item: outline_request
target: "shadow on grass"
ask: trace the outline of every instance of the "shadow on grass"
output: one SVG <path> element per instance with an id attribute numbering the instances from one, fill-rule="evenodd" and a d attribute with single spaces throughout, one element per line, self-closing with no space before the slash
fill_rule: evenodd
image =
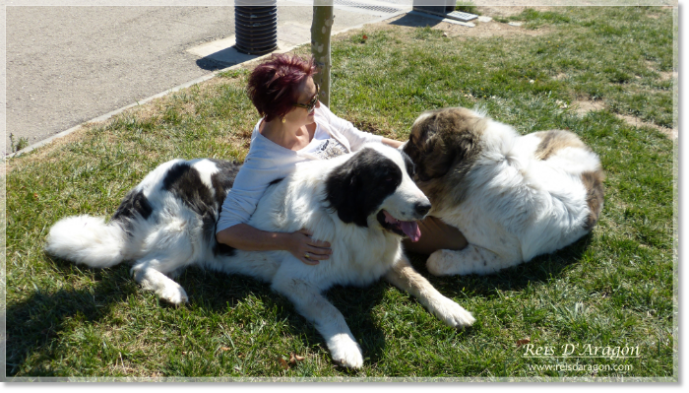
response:
<path id="1" fill-rule="evenodd" d="M 112 306 L 127 300 L 128 296 L 142 291 L 129 275 L 129 265 L 121 265 L 112 269 L 93 270 L 97 284 L 80 290 L 61 290 L 54 293 L 35 293 L 25 300 L 7 307 L 7 376 L 14 376 L 28 358 L 36 356 L 45 357 L 46 362 L 54 358 L 55 343 L 61 331 L 69 329 L 69 320 L 98 321 L 111 313 Z M 295 311 L 290 301 L 272 292 L 269 285 L 245 276 L 220 274 L 191 267 L 176 280 L 183 286 L 189 295 L 191 307 L 200 307 L 220 313 L 226 312 L 229 307 L 233 308 L 250 294 L 279 307 L 278 320 L 287 320 L 293 335 L 302 339 L 307 347 L 317 344 L 326 349 L 325 341 L 313 326 Z M 590 234 L 556 253 L 538 257 L 531 261 L 492 275 L 478 276 L 433 277 L 425 268 L 425 256 L 411 253 L 410 258 L 415 268 L 428 279 L 441 293 L 452 298 L 480 296 L 490 298 L 498 296 L 496 290 L 521 290 L 530 283 L 547 282 L 554 278 L 559 278 L 567 267 L 579 261 L 591 243 Z M 360 344 L 368 363 L 375 363 L 381 360 L 386 346 L 384 334 L 372 319 L 372 311 L 382 300 L 389 284 L 381 281 L 366 287 L 334 287 L 326 293 L 327 298 L 342 312 L 354 336 Z M 53 265 L 65 275 L 83 275 L 80 270 L 68 261 L 54 260 Z M 23 374 L 34 376 L 54 375 L 42 365 L 29 370 L 23 370 Z"/>
<path id="2" fill-rule="evenodd" d="M 54 372 L 43 365 L 56 358 L 57 345 L 61 332 L 69 331 L 71 320 L 96 322 L 111 315 L 113 305 L 125 302 L 130 295 L 136 295 L 141 289 L 129 275 L 130 265 L 123 264 L 109 269 L 93 269 L 95 284 L 79 290 L 61 290 L 51 293 L 36 292 L 25 300 L 11 305 L 7 309 L 7 351 L 6 376 L 15 376 L 21 369 L 24 376 L 55 376 Z M 290 327 L 290 333 L 303 340 L 305 346 L 310 347 L 317 344 L 327 351 L 327 345 L 313 325 L 295 311 L 290 301 L 270 290 L 270 285 L 246 276 L 221 274 L 196 268 L 185 269 L 177 281 L 185 289 L 189 297 L 189 308 L 199 307 L 219 313 L 225 313 L 251 294 L 267 304 L 275 304 L 278 308 L 277 320 L 287 320 Z M 371 310 L 382 300 L 387 283 L 379 282 L 367 287 L 334 287 L 326 293 L 326 297 L 342 312 L 353 334 L 362 347 L 365 357 L 376 363 L 381 357 L 385 346 L 384 335 L 372 320 Z M 45 256 L 62 275 L 83 275 L 82 267 L 76 267 L 70 262 Z M 30 369 L 22 369 L 22 365 L 30 358 L 36 366 Z M 160 307 L 174 307 L 160 300 Z"/>
<path id="3" fill-rule="evenodd" d="M 420 254 L 410 254 L 410 260 L 414 267 L 432 283 L 440 292 L 449 297 L 481 296 L 487 298 L 493 298 L 498 296 L 497 291 L 518 291 L 523 289 L 530 283 L 545 283 L 552 279 L 561 277 L 563 271 L 580 260 L 589 247 L 592 240 L 592 234 L 590 233 L 574 243 L 552 254 L 538 256 L 530 261 L 489 275 L 476 275 L 435 277 L 428 272 L 425 266 L 427 256 Z"/>
<path id="4" fill-rule="evenodd" d="M 8 306 L 6 312 L 7 339 L 6 358 L 6 373 L 8 377 L 16 374 L 26 360 L 40 350 L 38 355 L 48 361 L 53 358 L 52 354 L 55 349 L 55 341 L 59 339 L 59 333 L 66 329 L 66 325 L 72 319 L 95 321 L 110 313 L 112 305 L 126 300 L 128 296 L 136 291 L 136 286 L 128 284 L 129 276 L 127 265 L 112 269 L 94 270 L 98 284 L 81 290 L 61 290 L 51 293 L 36 292 L 23 301 Z M 66 261 L 56 260 L 53 266 L 66 275 L 75 275 L 80 274 L 79 268 Z M 24 370 L 24 374 L 31 376 L 48 376 L 53 374 L 43 366 L 38 366 L 29 370 Z"/>
<path id="5" fill-rule="evenodd" d="M 178 281 L 185 289 L 189 297 L 190 305 L 203 307 L 218 312 L 226 312 L 228 305 L 234 309 L 237 303 L 251 294 L 268 304 L 275 304 L 279 311 L 276 320 L 287 320 L 290 327 L 290 333 L 295 337 L 300 337 L 307 348 L 317 343 L 327 352 L 327 346 L 323 338 L 313 325 L 300 315 L 289 300 L 271 291 L 270 285 L 247 276 L 217 274 L 211 271 L 192 268 L 185 271 Z M 365 356 L 375 363 L 380 359 L 385 347 L 384 334 L 375 323 L 371 314 L 373 308 L 382 301 L 386 288 L 391 285 L 382 280 L 366 287 L 346 286 L 335 286 L 325 293 L 326 298 L 342 313 L 352 333 L 361 346 Z"/>

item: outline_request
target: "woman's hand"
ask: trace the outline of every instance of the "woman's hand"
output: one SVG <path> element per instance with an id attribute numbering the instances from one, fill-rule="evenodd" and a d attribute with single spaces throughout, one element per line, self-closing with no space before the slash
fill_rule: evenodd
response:
<path id="1" fill-rule="evenodd" d="M 241 223 L 225 229 L 216 234 L 216 240 L 220 243 L 225 244 L 234 248 L 246 251 L 259 251 L 284 250 L 289 252 L 305 264 L 312 265 L 317 265 L 320 260 L 327 260 L 332 253 L 330 242 L 322 242 L 313 240 L 309 231 L 303 229 L 300 231 L 290 233 L 284 232 L 270 232 L 259 230 L 245 223 Z"/>
<path id="2" fill-rule="evenodd" d="M 312 233 L 304 229 L 291 234 L 291 240 L 288 250 L 289 252 L 304 263 L 308 265 L 315 265 L 319 264 L 319 260 L 328 260 L 332 252 L 330 242 L 324 242 L 313 240 L 311 237 Z"/>

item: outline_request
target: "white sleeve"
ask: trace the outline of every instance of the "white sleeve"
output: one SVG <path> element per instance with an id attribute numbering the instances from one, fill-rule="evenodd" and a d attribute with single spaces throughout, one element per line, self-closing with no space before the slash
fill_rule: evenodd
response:
<path id="1" fill-rule="evenodd" d="M 246 223 L 254 213 L 261 198 L 270 184 L 274 180 L 286 177 L 294 170 L 295 164 L 299 159 L 297 155 L 272 143 L 261 137 L 253 140 L 250 150 L 234 181 L 233 186 L 228 192 L 222 206 L 216 229 L 216 233 L 241 223 Z"/>
<path id="2" fill-rule="evenodd" d="M 357 151 L 365 144 L 371 142 L 376 142 L 381 143 L 383 138 L 382 136 L 376 135 L 356 129 L 352 123 L 337 116 L 332 113 L 329 108 L 321 103 L 320 109 L 322 110 L 324 115 L 328 120 L 331 127 L 345 137 L 349 141 L 352 151 Z"/>
<path id="3" fill-rule="evenodd" d="M 262 176 L 251 168 L 246 166 L 241 168 L 236 177 L 232 187 L 229 191 L 223 203 L 216 229 L 216 233 L 241 223 L 246 223 L 254 212 L 261 197 L 272 179 L 262 179 Z"/>

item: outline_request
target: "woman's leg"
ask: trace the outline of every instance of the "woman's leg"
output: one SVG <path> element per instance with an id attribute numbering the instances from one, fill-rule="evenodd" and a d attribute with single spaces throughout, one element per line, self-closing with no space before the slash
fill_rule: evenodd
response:
<path id="1" fill-rule="evenodd" d="M 421 237 L 419 241 L 413 242 L 407 238 L 403 242 L 405 249 L 412 252 L 423 254 L 430 254 L 440 249 L 455 250 L 460 250 L 466 247 L 468 243 L 466 239 L 458 229 L 445 223 L 439 218 L 429 216 L 418 223 L 421 231 Z"/>

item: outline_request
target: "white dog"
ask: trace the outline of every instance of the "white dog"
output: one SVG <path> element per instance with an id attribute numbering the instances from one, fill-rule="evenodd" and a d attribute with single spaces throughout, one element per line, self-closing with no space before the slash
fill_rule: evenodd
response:
<path id="1" fill-rule="evenodd" d="M 331 242 L 333 253 L 329 259 L 315 266 L 307 266 L 286 251 L 246 252 L 218 244 L 215 240 L 215 228 L 220 208 L 239 168 L 238 164 L 204 159 L 191 161 L 175 160 L 160 165 L 127 195 L 110 222 L 86 215 L 66 218 L 55 224 L 48 235 L 46 251 L 54 255 L 93 267 L 108 267 L 126 260 L 133 261 L 132 274 L 144 289 L 153 291 L 167 301 L 176 304 L 188 301 L 184 289 L 167 276 L 189 265 L 195 265 L 222 272 L 248 275 L 271 283 L 273 290 L 289 298 L 304 317 L 313 323 L 325 339 L 335 361 L 347 367 L 358 368 L 363 364 L 362 354 L 341 313 L 321 293 L 336 284 L 367 285 L 382 277 L 415 297 L 434 314 L 450 326 L 467 326 L 474 322 L 472 315 L 453 301 L 443 296 L 412 268 L 402 252 L 401 241 L 404 236 L 419 237 L 416 220 L 422 219 L 431 207 L 428 200 L 409 177 L 414 165 L 403 152 L 378 144 L 372 144 L 355 153 L 324 161 L 301 163 L 293 174 L 269 187 L 248 224 L 265 231 L 293 232 L 304 228 L 312 232 L 313 239 Z"/>
<path id="2" fill-rule="evenodd" d="M 528 261 L 538 255 L 553 252 L 572 243 L 592 230 L 597 221 L 603 206 L 603 174 L 599 158 L 573 133 L 561 130 L 537 132 L 521 136 L 511 127 L 464 108 L 449 108 L 423 113 L 413 124 L 409 140 L 402 148 L 416 164 L 415 182 L 429 198 L 433 207 L 429 214 L 460 230 L 470 244 L 460 251 L 438 250 L 431 254 L 427 262 L 428 271 L 436 275 L 490 273 Z"/>

